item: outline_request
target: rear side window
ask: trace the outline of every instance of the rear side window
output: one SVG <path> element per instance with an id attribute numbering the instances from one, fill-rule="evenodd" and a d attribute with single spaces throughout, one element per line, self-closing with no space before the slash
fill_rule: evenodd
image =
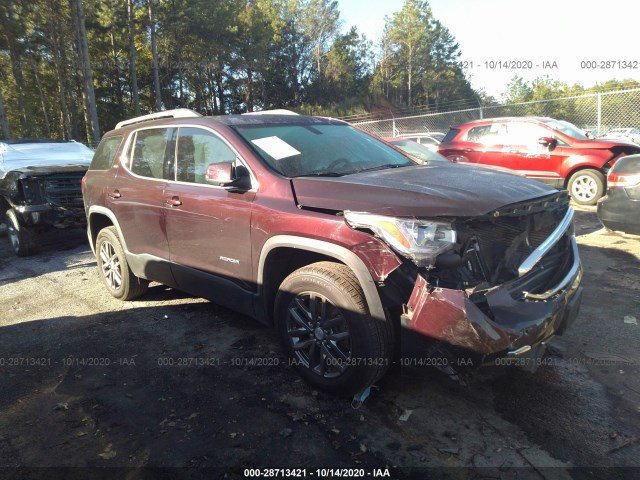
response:
<path id="1" fill-rule="evenodd" d="M 466 141 L 476 143 L 481 143 L 487 145 L 494 145 L 503 144 L 508 133 L 507 130 L 507 124 L 498 122 L 487 125 L 483 125 L 474 127 L 467 132 Z"/>
<path id="2" fill-rule="evenodd" d="M 134 142 L 130 169 L 134 174 L 146 177 L 160 179 L 165 178 L 164 172 L 165 160 L 167 153 L 167 146 L 170 142 L 172 130 L 165 128 L 139 130 L 136 135 Z"/>
<path id="3" fill-rule="evenodd" d="M 116 154 L 122 141 L 123 136 L 115 136 L 113 137 L 103 138 L 95 151 L 89 170 L 108 170 L 112 165 Z"/>
<path id="4" fill-rule="evenodd" d="M 450 128 L 450 129 L 447 133 L 442 140 L 442 143 L 444 143 L 452 141 L 460 132 L 460 130 L 452 128 Z"/>

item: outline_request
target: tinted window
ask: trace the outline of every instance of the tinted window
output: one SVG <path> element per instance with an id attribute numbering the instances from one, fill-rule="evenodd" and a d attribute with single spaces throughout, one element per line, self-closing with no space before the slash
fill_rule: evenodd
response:
<path id="1" fill-rule="evenodd" d="M 170 139 L 171 129 L 160 128 L 158 129 L 149 129 L 138 131 L 135 138 L 135 143 L 133 147 L 131 167 L 131 171 L 136 174 L 142 176 L 161 179 L 165 177 L 163 169 L 167 152 L 167 146 Z"/>
<path id="2" fill-rule="evenodd" d="M 442 143 L 444 143 L 452 141 L 460 132 L 460 130 L 452 128 L 447 132 L 447 133 L 442 140 Z"/>
<path id="3" fill-rule="evenodd" d="M 90 166 L 90 170 L 107 170 L 112 166 L 114 159 L 122 140 L 123 136 L 114 136 L 116 137 L 103 138 L 98 146 L 94 155 Z"/>
<path id="4" fill-rule="evenodd" d="M 235 152 L 220 138 L 211 132 L 197 128 L 179 128 L 176 150 L 177 173 L 176 178 L 178 181 L 202 183 L 206 183 L 205 176 L 208 164 L 230 162 L 234 162 L 236 158 Z"/>

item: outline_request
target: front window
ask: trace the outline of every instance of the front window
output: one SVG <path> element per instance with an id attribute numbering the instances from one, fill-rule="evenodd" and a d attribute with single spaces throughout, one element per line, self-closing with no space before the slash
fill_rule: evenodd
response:
<path id="1" fill-rule="evenodd" d="M 539 139 L 543 137 L 548 137 L 552 136 L 552 132 L 537 124 L 526 122 L 511 122 L 507 124 L 507 134 L 505 137 L 504 145 L 510 146 L 531 153 L 548 153 L 548 148 L 539 143 Z"/>
<path id="2" fill-rule="evenodd" d="M 183 127 L 179 129 L 177 138 L 176 157 L 176 180 L 185 182 L 206 184 L 206 173 L 208 165 L 218 163 L 230 162 L 233 163 L 236 161 L 236 155 L 226 143 L 220 138 L 209 131 L 193 127 Z M 173 174 L 169 176 L 173 179 Z"/>
<path id="3" fill-rule="evenodd" d="M 368 170 L 409 166 L 416 164 L 412 160 L 377 139 L 350 126 L 342 124 L 337 125 L 317 124 L 279 124 L 277 125 L 263 125 L 237 126 L 236 130 L 258 152 L 261 157 L 271 168 L 288 177 L 315 176 L 341 176 Z"/>

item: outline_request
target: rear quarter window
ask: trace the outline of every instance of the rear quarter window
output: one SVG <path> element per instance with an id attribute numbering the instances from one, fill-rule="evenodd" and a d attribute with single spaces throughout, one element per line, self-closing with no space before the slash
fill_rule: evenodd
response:
<path id="1" fill-rule="evenodd" d="M 112 166 L 117 152 L 122 141 L 123 136 L 115 136 L 113 137 L 103 138 L 95 152 L 89 170 L 107 170 Z"/>

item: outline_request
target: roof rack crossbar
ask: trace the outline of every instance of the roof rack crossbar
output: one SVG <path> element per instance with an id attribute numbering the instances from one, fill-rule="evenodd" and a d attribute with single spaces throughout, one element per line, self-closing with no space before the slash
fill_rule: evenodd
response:
<path id="1" fill-rule="evenodd" d="M 126 126 L 144 122 L 166 118 L 186 118 L 201 117 L 202 115 L 192 110 L 184 108 L 162 111 L 140 116 L 127 120 L 122 121 L 118 123 L 115 128 L 118 129 Z"/>

